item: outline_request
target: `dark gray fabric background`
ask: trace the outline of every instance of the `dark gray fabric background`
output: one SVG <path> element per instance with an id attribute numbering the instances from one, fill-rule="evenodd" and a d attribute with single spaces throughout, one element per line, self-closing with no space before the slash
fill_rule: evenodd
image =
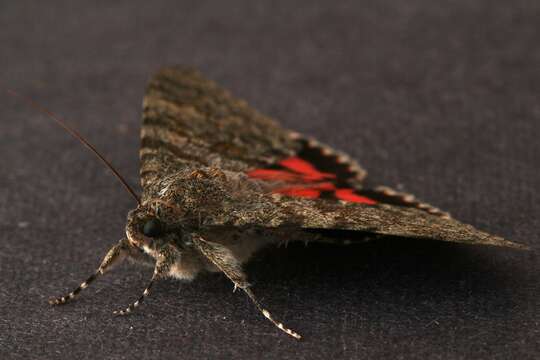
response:
<path id="1" fill-rule="evenodd" d="M 162 65 L 180 63 L 194 66 L 289 127 L 307 133 L 350 153 L 368 169 L 373 180 L 410 191 L 480 228 L 538 248 L 540 221 L 540 142 L 540 6 L 538 1 L 374 1 L 271 1 L 99 1 L 93 7 L 84 2 L 3 1 L 0 5 L 0 88 L 20 91 L 64 116 L 105 154 L 133 184 L 138 184 L 138 155 L 141 100 L 147 79 Z M 277 317 L 305 336 L 304 342 L 295 342 L 267 323 L 241 293 L 232 294 L 232 285 L 220 275 L 204 275 L 189 285 L 167 280 L 157 285 L 153 297 L 133 316 L 115 319 L 111 312 L 138 297 L 152 271 L 126 265 L 87 290 L 78 302 L 59 308 L 48 307 L 47 299 L 71 289 L 94 270 L 106 250 L 122 236 L 125 216 L 134 202 L 96 159 L 51 122 L 16 99 L 2 95 L 0 109 L 0 358 L 111 359 L 284 358 L 307 359 L 373 358 L 406 359 L 531 359 L 540 357 L 539 293 L 540 267 L 537 255 L 501 249 L 463 246 L 426 241 L 386 240 L 357 247 L 299 246 L 265 251 L 247 267 L 256 292 Z"/>

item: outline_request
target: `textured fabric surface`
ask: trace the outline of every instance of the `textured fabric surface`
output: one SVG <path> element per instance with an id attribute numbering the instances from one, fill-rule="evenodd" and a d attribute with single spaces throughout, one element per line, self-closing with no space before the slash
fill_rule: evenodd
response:
<path id="1" fill-rule="evenodd" d="M 103 1 L 93 7 L 81 2 L 4 1 L 0 6 L 0 85 L 26 94 L 65 117 L 105 154 L 133 184 L 138 184 L 138 153 L 141 99 L 147 79 L 162 65 L 180 63 L 194 66 L 288 127 L 314 136 L 353 155 L 379 182 L 407 190 L 484 230 L 539 248 L 540 210 L 540 98 L 540 4 L 536 1 L 376 1 L 333 2 L 277 1 Z M 300 246 L 266 250 L 247 267 L 255 291 L 275 316 L 306 337 L 298 343 L 271 326 L 223 276 L 205 275 L 188 285 L 166 280 L 157 285 L 151 299 L 131 317 L 115 318 L 111 313 L 139 296 L 152 270 L 125 265 L 97 283 L 72 304 L 52 309 L 46 299 L 70 290 L 94 270 L 107 249 L 123 235 L 125 213 L 135 205 L 108 171 L 74 140 L 26 105 L 5 95 L 0 98 L 0 276 L 0 358 L 82 359 L 327 358 L 531 359 L 540 357 L 540 267 L 537 255 L 509 250 L 438 243 L 433 241 L 385 240 L 356 247 Z"/>

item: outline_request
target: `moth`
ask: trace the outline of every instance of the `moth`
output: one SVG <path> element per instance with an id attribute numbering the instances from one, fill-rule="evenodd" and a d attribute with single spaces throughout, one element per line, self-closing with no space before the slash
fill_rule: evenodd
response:
<path id="1" fill-rule="evenodd" d="M 98 152 L 74 130 L 50 113 L 52 117 L 97 154 L 117 176 L 137 201 L 137 207 L 128 213 L 124 237 L 108 251 L 95 273 L 69 294 L 49 301 L 53 305 L 62 305 L 73 299 L 96 279 L 126 259 L 154 266 L 153 276 L 138 300 L 114 314 L 125 315 L 134 311 L 150 293 L 152 285 L 159 279 L 170 277 L 190 282 L 202 271 L 223 273 L 233 284 L 235 289 L 241 289 L 266 318 L 285 333 L 297 339 L 302 337 L 278 321 L 257 301 L 242 267 L 257 251 L 265 247 L 295 241 L 343 244 L 363 241 L 366 234 L 398 236 L 404 238 L 424 238 L 450 242 L 519 248 L 523 246 L 481 231 L 453 219 L 449 214 L 418 200 L 412 195 L 383 186 L 370 186 L 365 182 L 367 172 L 348 156 L 313 139 L 284 128 L 272 119 L 259 113 L 196 71 L 185 67 L 170 67 L 160 70 L 151 80 L 143 100 L 140 158 L 140 179 L 143 191 L 140 197 Z"/>

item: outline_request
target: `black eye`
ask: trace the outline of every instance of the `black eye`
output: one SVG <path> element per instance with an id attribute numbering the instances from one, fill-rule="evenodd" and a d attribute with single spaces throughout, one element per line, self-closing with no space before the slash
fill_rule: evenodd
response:
<path id="1" fill-rule="evenodd" d="M 143 227 L 143 234 L 148 237 L 159 237 L 162 231 L 162 226 L 159 220 L 155 218 L 154 218 L 147 220 Z"/>

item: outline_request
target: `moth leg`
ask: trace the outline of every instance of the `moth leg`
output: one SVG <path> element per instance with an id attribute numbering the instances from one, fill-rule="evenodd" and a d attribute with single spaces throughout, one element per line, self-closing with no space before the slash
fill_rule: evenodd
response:
<path id="1" fill-rule="evenodd" d="M 192 239 L 193 243 L 203 255 L 227 276 L 233 283 L 235 287 L 243 290 L 263 315 L 278 328 L 287 334 L 297 339 L 301 339 L 301 335 L 286 327 L 281 323 L 275 320 L 272 316 L 269 311 L 264 309 L 250 289 L 250 286 L 246 279 L 246 277 L 241 268 L 241 265 L 228 248 L 220 244 L 208 241 L 196 234 L 192 234 Z"/>
<path id="2" fill-rule="evenodd" d="M 137 250 L 130 245 L 127 239 L 121 239 L 118 243 L 111 248 L 107 253 L 96 272 L 89 277 L 70 293 L 62 297 L 50 299 L 48 304 L 55 305 L 61 305 L 75 298 L 82 290 L 86 288 L 95 280 L 116 265 L 122 262 L 125 258 L 130 257 L 134 258 L 138 257 Z"/>
<path id="3" fill-rule="evenodd" d="M 150 291 L 155 281 L 168 275 L 169 275 L 171 268 L 178 259 L 180 253 L 173 246 L 166 245 L 160 250 L 155 266 L 152 278 L 148 284 L 140 297 L 134 302 L 128 305 L 125 310 L 119 310 L 112 312 L 116 315 L 127 315 L 134 311 L 133 310 L 139 306 L 150 293 Z"/>

